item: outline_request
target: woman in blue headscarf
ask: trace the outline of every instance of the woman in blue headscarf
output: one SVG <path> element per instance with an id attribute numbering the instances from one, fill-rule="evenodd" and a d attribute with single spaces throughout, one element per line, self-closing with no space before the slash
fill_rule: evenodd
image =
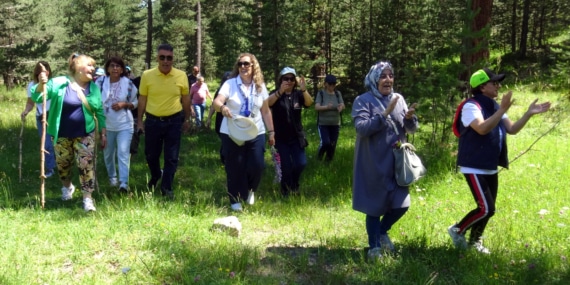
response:
<path id="1" fill-rule="evenodd" d="M 415 115 L 415 103 L 408 108 L 402 95 L 393 92 L 394 75 L 392 65 L 388 62 L 379 62 L 370 68 L 364 82 L 368 91 L 358 96 L 353 103 L 352 116 L 357 134 L 355 146 L 355 151 L 353 181 L 353 209 L 366 214 L 366 227 L 370 249 L 368 253 L 369 258 L 374 259 L 380 258 L 383 252 L 394 252 L 394 247 L 388 235 L 390 229 L 406 212 L 410 205 L 410 199 L 408 187 L 399 186 L 396 182 L 394 170 L 394 159 L 393 148 L 399 143 L 406 142 L 406 133 L 414 133 L 418 127 L 418 121 Z"/>

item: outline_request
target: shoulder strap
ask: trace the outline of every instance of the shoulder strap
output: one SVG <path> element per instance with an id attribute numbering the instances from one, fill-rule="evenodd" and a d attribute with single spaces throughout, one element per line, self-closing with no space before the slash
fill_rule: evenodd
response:
<path id="1" fill-rule="evenodd" d="M 341 103 L 340 98 L 340 92 L 337 90 L 335 90 L 335 94 L 337 99 L 337 103 L 339 104 Z"/>
<path id="2" fill-rule="evenodd" d="M 466 103 L 472 103 L 476 105 L 478 109 L 482 110 L 482 109 L 478 101 L 473 98 L 469 98 L 462 101 L 457 108 L 455 113 L 452 128 L 453 132 L 456 137 L 460 137 L 464 134 L 465 134 L 469 127 L 464 127 L 462 130 L 460 126 L 462 124 L 461 121 L 461 117 L 463 108 Z"/>

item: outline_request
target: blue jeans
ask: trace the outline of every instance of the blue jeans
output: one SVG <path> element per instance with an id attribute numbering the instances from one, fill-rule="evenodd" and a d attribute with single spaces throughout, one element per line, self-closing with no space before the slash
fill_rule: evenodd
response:
<path id="1" fill-rule="evenodd" d="M 133 128 L 120 131 L 111 131 L 107 130 L 107 144 L 104 150 L 104 159 L 109 178 L 115 178 L 117 174 L 115 163 L 115 157 L 118 157 L 119 181 L 121 186 L 128 185 L 130 161 L 130 146 L 132 138 Z"/>
<path id="2" fill-rule="evenodd" d="M 307 159 L 305 153 L 305 149 L 300 147 L 299 140 L 296 138 L 289 142 L 277 141 L 276 142 L 275 146 L 280 156 L 281 162 L 282 179 L 281 180 L 281 190 L 282 194 L 287 195 L 292 192 L 294 193 L 299 191 L 299 182 L 301 174 L 307 164 Z"/>
<path id="3" fill-rule="evenodd" d="M 56 167 L 56 163 L 55 154 L 53 143 L 53 137 L 46 132 L 46 136 L 44 145 L 45 151 L 46 149 L 44 164 L 45 162 L 45 172 L 53 171 Z M 36 122 L 39 136 L 41 138 L 43 131 L 42 117 L 40 116 L 36 116 Z"/>
<path id="4" fill-rule="evenodd" d="M 161 183 L 161 190 L 163 194 L 167 194 L 172 193 L 172 186 L 175 173 L 178 165 L 182 126 L 184 118 L 182 112 L 172 118 L 163 120 L 147 117 L 145 121 L 145 154 L 147 162 L 151 175 L 151 179 L 148 184 L 151 187 L 156 187 L 157 182 L 162 178 Z M 161 172 L 160 157 L 164 149 L 164 166 Z"/>
<path id="5" fill-rule="evenodd" d="M 252 140 L 246 141 L 244 145 L 240 146 L 234 143 L 232 139 L 226 134 L 221 133 L 222 146 L 222 150 L 225 161 L 225 167 L 227 179 L 227 188 L 231 204 L 239 202 L 240 199 L 246 199 L 250 190 L 255 191 L 259 185 L 264 167 L 265 135 L 259 135 Z"/>
<path id="6" fill-rule="evenodd" d="M 204 116 L 204 112 L 206 107 L 206 103 L 202 103 L 204 104 L 193 104 L 194 111 L 196 115 L 196 126 L 201 127 Z"/>
<path id="7" fill-rule="evenodd" d="M 336 146 L 339 135 L 340 126 L 336 125 L 318 125 L 318 129 L 321 141 L 318 150 L 318 159 L 321 160 L 326 153 L 326 161 L 330 161 L 333 159 L 336 148 Z"/>

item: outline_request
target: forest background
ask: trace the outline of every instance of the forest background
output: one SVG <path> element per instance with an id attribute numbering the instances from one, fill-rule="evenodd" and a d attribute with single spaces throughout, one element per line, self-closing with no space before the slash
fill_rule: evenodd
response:
<path id="1" fill-rule="evenodd" d="M 175 67 L 189 72 L 194 65 L 199 65 L 208 82 L 217 81 L 225 71 L 231 70 L 238 54 L 249 51 L 258 57 L 267 83 L 270 89 L 281 68 L 290 66 L 309 79 L 311 93 L 316 94 L 326 74 L 332 73 L 339 77 L 338 87 L 349 106 L 355 96 L 363 92 L 363 78 L 372 64 L 379 60 L 389 60 L 394 66 L 396 77 L 395 90 L 405 96 L 408 102 L 418 102 L 422 108 L 430 110 L 422 115 L 422 122 L 430 124 L 433 131 L 424 139 L 432 151 L 446 150 L 449 142 L 449 126 L 453 111 L 459 100 L 469 94 L 467 80 L 472 72 L 484 66 L 508 75 L 507 83 L 531 82 L 534 91 L 548 89 L 560 90 L 570 86 L 568 76 L 570 69 L 570 2 L 563 0 L 471 0 L 465 1 L 443 0 L 378 1 L 366 0 L 289 0 L 285 1 L 227 0 L 165 0 L 161 1 L 129 0 L 97 0 L 89 1 L 67 0 L 49 1 L 27 0 L 4 0 L 0 5 L 0 72 L 7 89 L 28 83 L 34 64 L 40 59 L 48 60 L 56 74 L 65 74 L 67 58 L 74 52 L 89 54 L 102 66 L 109 56 L 121 56 L 138 76 L 146 69 L 155 66 L 155 50 L 159 43 L 168 42 L 175 47 Z"/>

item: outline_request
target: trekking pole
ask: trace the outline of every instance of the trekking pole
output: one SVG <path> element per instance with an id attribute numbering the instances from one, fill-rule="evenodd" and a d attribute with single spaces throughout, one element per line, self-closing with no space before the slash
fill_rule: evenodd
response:
<path id="1" fill-rule="evenodd" d="M 21 184 L 22 180 L 22 157 L 23 139 L 23 135 L 25 123 L 25 117 L 22 117 L 21 120 L 22 123 L 21 128 L 19 139 L 19 167 L 18 165 L 19 173 L 19 181 Z"/>

